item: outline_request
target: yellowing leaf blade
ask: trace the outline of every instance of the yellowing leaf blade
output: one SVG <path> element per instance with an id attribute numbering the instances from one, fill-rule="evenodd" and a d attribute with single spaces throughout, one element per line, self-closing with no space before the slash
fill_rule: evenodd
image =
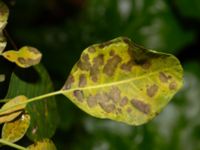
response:
<path id="1" fill-rule="evenodd" d="M 5 140 L 13 143 L 21 139 L 25 134 L 30 124 L 30 116 L 27 114 L 22 114 L 20 117 L 13 121 L 5 123 L 3 126 L 2 131 L 2 139 L 4 139 Z"/>
<path id="2" fill-rule="evenodd" d="M 133 43 L 127 38 L 116 38 L 116 39 L 100 44 L 95 44 L 84 50 L 79 61 L 74 66 L 63 88 L 62 87 L 63 93 L 67 97 L 80 108 L 91 115 L 100 118 L 106 118 L 127 123 L 127 124 L 138 125 L 145 123 L 155 117 L 170 100 L 174 95 L 182 86 L 183 70 L 177 58 L 172 55 L 161 53 L 143 48 Z"/>
<path id="3" fill-rule="evenodd" d="M 26 106 L 26 104 L 21 104 L 23 105 L 16 106 L 12 108 L 12 106 L 13 106 L 19 103 L 24 102 L 28 99 L 25 96 L 21 95 L 22 96 L 18 96 L 12 99 L 2 106 L 2 109 L 10 108 L 12 109 L 9 109 L 0 113 L 0 123 L 12 121 L 13 120 L 23 112 Z"/>
<path id="4" fill-rule="evenodd" d="M 56 150 L 56 147 L 53 142 L 49 139 L 45 139 L 41 141 L 38 141 L 35 143 L 27 147 L 29 148 L 26 149 L 31 150 Z"/>
<path id="5" fill-rule="evenodd" d="M 17 64 L 18 66 L 23 68 L 27 68 L 31 66 L 35 65 L 39 63 L 42 57 L 42 55 L 36 48 L 28 46 L 25 46 L 23 47 L 17 51 L 11 50 L 7 51 L 2 54 L 6 59 Z"/>

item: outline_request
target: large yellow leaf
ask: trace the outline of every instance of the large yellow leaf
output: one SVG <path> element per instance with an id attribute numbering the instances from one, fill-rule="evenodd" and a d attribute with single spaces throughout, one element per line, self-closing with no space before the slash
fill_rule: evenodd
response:
<path id="1" fill-rule="evenodd" d="M 21 105 L 14 107 L 11 106 L 13 106 L 19 103 L 24 102 L 28 99 L 25 96 L 21 95 L 22 96 L 18 96 L 12 99 L 2 106 L 2 109 L 5 109 L 12 107 L 13 108 L 9 109 L 0 113 L 0 123 L 12 121 L 13 120 L 23 112 L 25 107 L 26 107 L 26 104 Z"/>
<path id="2" fill-rule="evenodd" d="M 20 47 L 19 51 L 10 50 L 3 53 L 2 54 L 5 58 L 12 62 L 14 62 L 19 66 L 23 68 L 27 68 L 31 66 L 35 65 L 39 63 L 42 57 L 42 55 L 36 48 L 28 46 L 25 46 L 21 48 Z"/>
<path id="3" fill-rule="evenodd" d="M 170 100 L 181 87 L 183 83 L 183 70 L 178 60 L 175 56 L 168 54 L 160 53 L 152 50 L 148 50 L 142 47 L 137 45 L 127 38 L 122 37 L 100 44 L 96 44 L 89 47 L 84 50 L 79 61 L 74 66 L 62 90 L 64 95 L 66 96 L 81 109 L 91 115 L 100 118 L 107 118 L 133 125 L 139 125 L 145 123 L 155 117 Z"/>
<path id="4" fill-rule="evenodd" d="M 20 117 L 10 122 L 8 122 L 3 125 L 2 132 L 2 139 L 4 139 L 5 140 L 13 143 L 21 139 L 25 134 L 30 124 L 30 116 L 27 114 L 22 114 Z"/>
<path id="5" fill-rule="evenodd" d="M 35 143 L 27 147 L 28 150 L 56 150 L 56 147 L 53 142 L 49 139 L 45 139 L 41 141 L 38 141 Z"/>
<path id="6" fill-rule="evenodd" d="M 8 7 L 0 0 L 0 55 L 4 49 L 6 45 L 6 41 L 3 35 L 3 30 L 5 27 L 6 26 L 9 13 Z"/>

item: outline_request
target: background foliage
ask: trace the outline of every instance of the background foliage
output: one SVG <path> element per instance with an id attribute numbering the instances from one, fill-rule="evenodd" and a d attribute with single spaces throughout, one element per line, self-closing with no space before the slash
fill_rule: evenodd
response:
<path id="1" fill-rule="evenodd" d="M 200 121 L 199 117 L 200 109 L 200 56 L 197 52 L 200 48 L 199 44 L 200 40 L 200 0 L 150 0 L 56 0 L 45 0 L 41 1 L 37 0 L 22 0 L 18 1 L 12 0 L 6 1 L 10 9 L 10 16 L 8 21 L 7 30 L 15 42 L 18 48 L 24 45 L 31 45 L 38 48 L 43 54 L 43 58 L 42 62 L 47 69 L 52 80 L 55 90 L 60 89 L 73 65 L 78 59 L 83 49 L 91 44 L 105 41 L 120 36 L 127 36 L 137 43 L 145 47 L 175 54 L 181 61 L 184 67 L 185 73 L 185 86 L 176 96 L 165 109 L 157 118 L 145 125 L 139 127 L 135 127 L 107 120 L 102 120 L 96 119 L 88 115 L 81 111 L 63 96 L 55 96 L 59 115 L 53 114 L 57 125 L 57 129 L 53 137 L 53 139 L 58 149 L 91 149 L 95 150 L 120 149 L 144 149 L 155 150 L 157 149 L 196 150 L 200 149 Z M 11 81 L 15 82 L 19 82 L 15 76 L 10 74 L 11 70 L 16 69 L 13 65 L 0 58 L 0 74 L 7 72 L 7 77 L 11 76 Z M 8 90 L 7 85 L 10 79 L 6 77 L 6 82 L 0 83 L 0 97 L 4 98 Z M 50 82 L 48 88 L 41 87 L 44 93 L 52 89 Z M 28 143 L 28 139 L 24 139 L 20 141 L 22 145 Z M 7 49 L 13 49 L 12 45 L 8 42 Z M 41 67 L 36 68 L 41 71 Z M 48 133 L 50 137 L 52 133 Z M 50 129 L 49 124 L 46 124 Z"/>

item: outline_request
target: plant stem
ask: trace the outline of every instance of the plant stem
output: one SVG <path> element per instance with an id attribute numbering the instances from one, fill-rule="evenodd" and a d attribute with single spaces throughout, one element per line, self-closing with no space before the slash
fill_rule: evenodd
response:
<path id="1" fill-rule="evenodd" d="M 40 100 L 41 99 L 42 99 L 53 96 L 58 95 L 63 93 L 64 92 L 60 90 L 58 91 L 57 91 L 49 93 L 35 97 L 31 98 L 26 101 L 21 102 L 11 106 L 12 107 L 8 107 L 6 108 L 0 109 L 0 113 L 1 113 L 8 110 L 16 107 L 21 105 L 29 103 Z"/>
<path id="2" fill-rule="evenodd" d="M 8 145 L 8 146 L 21 150 L 27 150 L 27 148 L 21 146 L 10 142 L 3 139 L 0 139 L 0 143 L 5 144 L 3 145 Z"/>

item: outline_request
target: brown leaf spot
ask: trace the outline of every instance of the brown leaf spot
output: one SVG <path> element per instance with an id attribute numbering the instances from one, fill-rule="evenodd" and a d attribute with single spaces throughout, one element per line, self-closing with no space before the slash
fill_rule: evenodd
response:
<path id="1" fill-rule="evenodd" d="M 91 65 L 89 61 L 89 57 L 88 54 L 82 54 L 81 58 L 77 63 L 77 68 L 78 66 L 81 70 L 85 70 L 88 71 L 91 67 Z"/>
<path id="2" fill-rule="evenodd" d="M 174 81 L 170 83 L 169 86 L 170 91 L 171 90 L 175 90 L 177 86 L 176 82 Z"/>
<path id="3" fill-rule="evenodd" d="M 122 106 L 122 107 L 126 105 L 128 103 L 128 99 L 125 95 L 125 98 L 124 96 L 120 102 L 120 106 Z"/>
<path id="4" fill-rule="evenodd" d="M 99 48 L 103 48 L 112 44 L 115 43 L 115 42 L 111 40 L 112 41 L 108 41 L 103 43 L 99 45 Z"/>
<path id="5" fill-rule="evenodd" d="M 65 90 L 70 89 L 72 85 L 72 84 L 74 81 L 74 77 L 71 75 L 70 74 L 64 85 L 62 89 Z"/>
<path id="6" fill-rule="evenodd" d="M 151 65 L 150 61 L 146 61 L 148 60 L 144 61 L 143 65 L 142 63 L 142 68 L 145 69 L 149 69 Z"/>
<path id="7" fill-rule="evenodd" d="M 162 83 L 163 81 L 164 83 L 168 82 L 168 81 L 171 77 L 172 76 L 167 76 L 165 73 L 161 72 L 159 73 L 159 77 Z"/>
<path id="8" fill-rule="evenodd" d="M 40 53 L 36 48 L 30 47 L 29 46 L 28 51 L 29 51 L 37 55 L 37 54 L 41 54 Z"/>
<path id="9" fill-rule="evenodd" d="M 108 60 L 103 69 L 103 72 L 109 76 L 111 76 L 115 73 L 114 72 L 116 69 L 118 65 L 122 60 L 121 57 L 120 57 L 117 55 L 114 56 Z"/>
<path id="10" fill-rule="evenodd" d="M 115 54 L 114 50 L 111 50 L 109 53 L 110 56 L 114 56 Z"/>
<path id="11" fill-rule="evenodd" d="M 111 104 L 99 103 L 101 108 L 105 111 L 105 112 L 110 113 L 115 110 L 115 105 L 113 104 Z"/>
<path id="12" fill-rule="evenodd" d="M 131 40 L 129 38 L 125 37 L 123 37 L 123 40 L 126 44 L 131 45 Z"/>
<path id="13" fill-rule="evenodd" d="M 130 72 L 132 68 L 132 67 L 134 64 L 135 63 L 131 60 L 126 63 L 124 63 L 119 67 L 123 70 L 128 71 Z"/>
<path id="14" fill-rule="evenodd" d="M 88 98 L 87 103 L 90 108 L 92 108 L 96 106 L 97 105 L 97 101 L 96 96 L 94 96 L 90 95 Z"/>
<path id="15" fill-rule="evenodd" d="M 79 87 L 84 87 L 87 83 L 86 76 L 83 74 L 82 73 L 79 77 Z"/>
<path id="16" fill-rule="evenodd" d="M 156 93 L 158 90 L 158 86 L 155 84 L 151 85 L 150 87 L 148 87 L 146 91 L 148 96 L 151 97 L 153 97 Z"/>
<path id="17" fill-rule="evenodd" d="M 117 102 L 121 99 L 120 96 L 121 92 L 117 87 L 113 87 L 108 94 L 109 94 L 109 96 L 113 101 L 114 102 L 116 103 Z"/>
<path id="18" fill-rule="evenodd" d="M 96 51 L 94 47 L 93 48 L 92 46 L 88 48 L 88 50 L 90 53 L 94 53 Z"/>
<path id="19" fill-rule="evenodd" d="M 105 55 L 101 54 L 97 56 L 93 59 L 94 66 L 93 64 L 94 67 L 100 67 L 98 66 L 103 65 L 104 61 L 104 56 Z"/>
<path id="20" fill-rule="evenodd" d="M 136 99 L 132 99 L 131 102 L 131 103 L 135 108 L 144 113 L 147 114 L 150 112 L 150 106 L 147 104 L 141 101 Z"/>
<path id="21" fill-rule="evenodd" d="M 75 97 L 76 97 L 79 102 L 83 102 L 84 95 L 82 91 L 80 90 L 75 90 L 73 93 Z"/>
<path id="22" fill-rule="evenodd" d="M 131 113 L 132 111 L 132 110 L 129 106 L 126 111 L 128 112 L 126 113 Z"/>
<path id="23" fill-rule="evenodd" d="M 22 64 L 26 64 L 26 62 L 25 58 L 21 57 L 18 57 L 18 61 Z"/>

